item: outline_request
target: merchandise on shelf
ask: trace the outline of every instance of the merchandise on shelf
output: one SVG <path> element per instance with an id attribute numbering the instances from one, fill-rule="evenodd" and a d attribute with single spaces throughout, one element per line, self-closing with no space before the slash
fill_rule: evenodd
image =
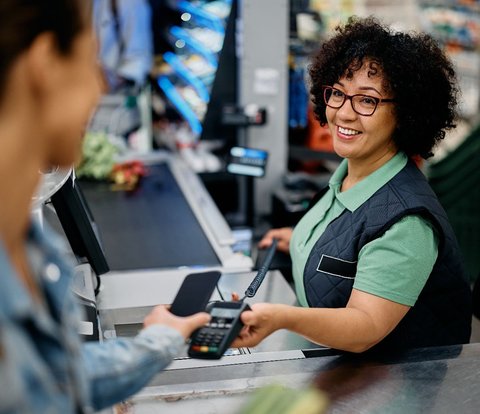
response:
<path id="1" fill-rule="evenodd" d="M 421 7 L 420 19 L 422 28 L 443 44 L 457 70 L 460 92 L 459 107 L 460 115 L 465 118 L 472 118 L 478 115 L 480 107 L 480 1 L 476 0 L 423 0 L 419 3 Z"/>
<path id="2" fill-rule="evenodd" d="M 202 123 L 205 116 L 212 91 L 213 84 L 218 67 L 220 54 L 223 46 L 227 22 L 233 5 L 231 0 L 221 1 L 177 1 L 176 6 L 181 15 L 182 25 L 169 27 L 168 33 L 174 52 L 168 52 L 163 55 L 163 63 L 157 71 L 158 76 L 157 83 L 168 101 L 188 124 L 193 134 L 199 137 L 202 131 Z"/>

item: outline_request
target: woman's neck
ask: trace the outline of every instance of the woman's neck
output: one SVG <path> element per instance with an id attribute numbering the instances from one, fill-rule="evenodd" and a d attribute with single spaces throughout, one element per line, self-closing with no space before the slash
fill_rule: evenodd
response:
<path id="1" fill-rule="evenodd" d="M 27 55 L 19 57 L 10 71 L 10 75 L 1 96 L 0 107 L 0 178 L 0 236 L 7 254 L 19 278 L 23 283 L 34 299 L 41 300 L 41 293 L 32 275 L 28 259 L 26 247 L 27 234 L 30 222 L 32 197 L 36 190 L 41 177 L 39 171 L 44 165 L 47 157 L 45 136 L 39 117 L 39 102 L 36 88 L 32 87 Z"/>
<path id="2" fill-rule="evenodd" d="M 4 177 L 0 181 L 0 234 L 6 248 L 12 252 L 24 243 L 30 220 L 31 204 L 32 198 L 39 183 L 40 177 L 39 171 L 42 166 L 42 159 L 34 130 L 31 119 L 26 119 L 19 110 L 15 115 L 11 113 L 0 112 L 0 177 Z"/>
<path id="3" fill-rule="evenodd" d="M 28 261 L 25 243 L 30 222 L 32 196 L 34 195 L 40 179 L 39 169 L 43 166 L 39 154 L 38 145 L 35 141 L 35 132 L 30 130 L 31 119 L 30 123 L 24 119 L 0 116 L 0 177 L 4 177 L 0 182 L 0 236 L 13 266 L 24 286 L 37 303 L 42 303 L 42 295 L 40 290 L 32 276 Z"/>
<path id="4" fill-rule="evenodd" d="M 367 163 L 363 160 L 348 159 L 348 171 L 346 176 L 343 181 L 342 186 L 342 191 L 348 190 L 385 164 L 392 158 L 396 155 L 396 151 L 387 151 L 374 160 L 369 160 Z"/>

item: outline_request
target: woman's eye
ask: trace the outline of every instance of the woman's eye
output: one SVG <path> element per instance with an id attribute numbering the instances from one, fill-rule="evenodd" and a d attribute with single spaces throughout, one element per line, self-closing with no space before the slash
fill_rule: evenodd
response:
<path id="1" fill-rule="evenodd" d="M 374 106 L 376 104 L 376 100 L 374 98 L 367 96 L 363 96 L 361 100 L 361 103 L 365 105 L 370 105 Z"/>
<path id="2" fill-rule="evenodd" d="M 344 93 L 338 90 L 333 90 L 332 92 L 332 96 L 338 98 L 342 98 L 344 95 Z"/>

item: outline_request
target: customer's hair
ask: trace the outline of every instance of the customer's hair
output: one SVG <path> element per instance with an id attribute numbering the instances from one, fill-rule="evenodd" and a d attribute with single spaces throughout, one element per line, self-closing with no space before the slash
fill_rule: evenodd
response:
<path id="1" fill-rule="evenodd" d="M 75 38 L 89 23 L 88 15 L 91 8 L 91 0 L 0 0 L 0 97 L 2 97 L 10 68 L 17 58 L 30 47 L 36 37 L 45 32 L 52 32 L 60 53 L 67 54 L 71 51 L 71 47 Z"/>
<path id="2" fill-rule="evenodd" d="M 337 27 L 335 35 L 324 43 L 318 52 L 313 56 L 309 71 L 311 79 L 311 92 L 315 115 L 322 125 L 326 124 L 326 106 L 323 99 L 322 85 L 332 85 L 345 75 L 348 79 L 367 62 L 374 62 L 379 66 L 379 72 L 372 70 L 368 76 L 382 75 L 384 79 L 384 87 L 395 100 L 394 109 L 397 125 L 393 138 L 398 148 L 408 155 L 419 155 L 424 158 L 431 156 L 435 144 L 445 136 L 445 131 L 455 127 L 457 96 L 456 76 L 452 64 L 437 44 L 429 35 L 422 33 L 405 33 L 395 32 L 382 24 L 373 17 L 362 19 L 353 17 L 349 19 L 346 25 Z"/>

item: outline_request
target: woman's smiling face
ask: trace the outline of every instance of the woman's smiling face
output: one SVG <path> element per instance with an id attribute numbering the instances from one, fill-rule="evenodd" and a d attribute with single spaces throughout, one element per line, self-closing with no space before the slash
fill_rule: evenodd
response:
<path id="1" fill-rule="evenodd" d="M 369 116 L 361 116 L 353 110 L 351 102 L 348 98 L 340 108 L 336 109 L 326 106 L 326 116 L 333 139 L 334 149 L 337 154 L 352 161 L 359 162 L 374 162 L 385 156 L 392 156 L 398 151 L 392 137 L 397 124 L 394 109 L 394 103 L 384 102 L 379 103 L 373 115 Z M 383 75 L 378 65 L 370 61 L 365 61 L 360 69 L 354 72 L 352 77 L 344 76 L 332 86 L 348 95 L 363 94 L 382 99 L 392 98 L 385 89 Z M 372 69 L 376 69 L 376 73 L 372 75 Z"/>

